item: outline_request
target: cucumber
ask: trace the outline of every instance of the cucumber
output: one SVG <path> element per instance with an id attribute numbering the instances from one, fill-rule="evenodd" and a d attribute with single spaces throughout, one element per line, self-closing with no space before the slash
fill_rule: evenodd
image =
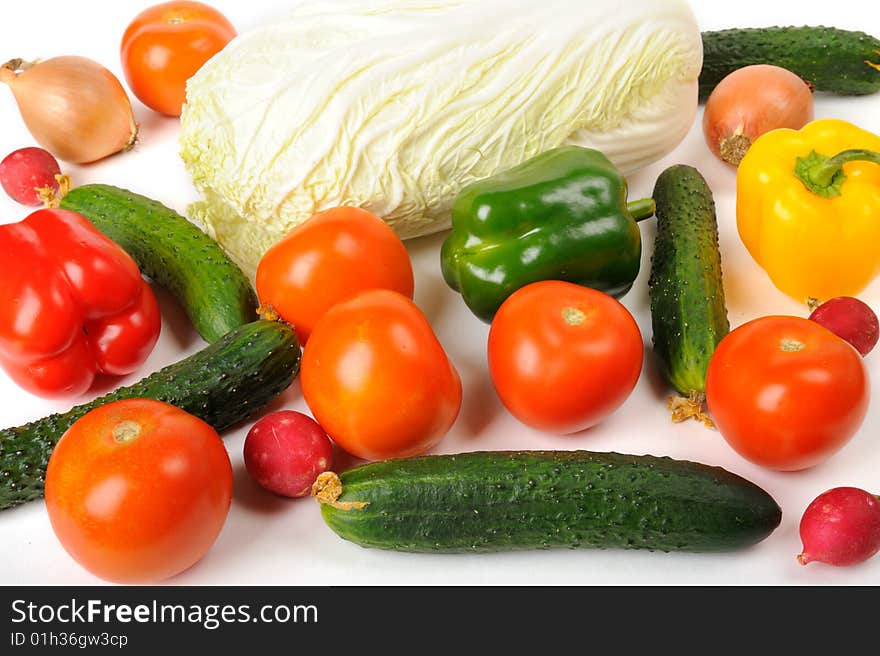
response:
<path id="1" fill-rule="evenodd" d="M 121 388 L 62 414 L 54 414 L 22 426 L 0 430 L 0 511 L 42 496 L 45 471 L 53 448 L 64 432 L 78 419 L 94 408 L 112 401 L 131 398 L 152 398 L 172 404 L 202 419 L 219 431 L 251 415 L 290 385 L 298 373 L 301 350 L 292 327 L 283 322 L 260 319 L 230 332 L 219 340 L 180 362 L 170 365 L 130 386 Z"/>
<path id="2" fill-rule="evenodd" d="M 363 465 L 339 474 L 323 474 L 315 485 L 325 523 L 341 537 L 365 547 L 415 552 L 486 552 L 564 547 L 620 548 L 703 552 L 734 550 L 757 543 L 769 535 L 781 522 L 781 510 L 772 497 L 758 486 L 721 468 L 667 458 L 581 451 L 514 451 L 425 456 Z"/>
<path id="3" fill-rule="evenodd" d="M 864 95 L 880 91 L 880 40 L 863 32 L 842 30 L 837 28 L 804 26 L 790 27 L 746 28 L 706 32 L 702 34 L 704 61 L 699 83 L 700 99 L 704 101 L 723 78 L 737 69 L 754 64 L 771 64 L 785 68 L 797 74 L 819 91 L 843 95 Z"/>
<path id="4" fill-rule="evenodd" d="M 129 191 L 108 185 L 91 184 L 71 189 L 60 201 L 59 207 L 84 215 L 100 231 L 127 251 L 138 264 L 142 273 L 170 291 L 182 305 L 200 336 L 209 343 L 218 340 L 228 332 L 256 319 L 257 299 L 249 280 L 214 240 L 178 213 L 156 201 Z"/>
<path id="5" fill-rule="evenodd" d="M 664 170 L 656 182 L 653 195 L 656 205 L 657 230 L 648 285 L 653 333 L 653 346 L 663 376 L 680 394 L 702 403 L 708 365 L 717 345 L 730 331 L 725 301 L 715 208 L 712 193 L 703 177 L 694 167 L 677 165 Z"/>

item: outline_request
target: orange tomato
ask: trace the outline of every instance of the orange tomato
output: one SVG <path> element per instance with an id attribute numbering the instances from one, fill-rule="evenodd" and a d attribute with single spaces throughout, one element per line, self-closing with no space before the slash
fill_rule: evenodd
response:
<path id="1" fill-rule="evenodd" d="M 145 105 L 163 114 L 180 116 L 186 96 L 186 82 L 201 68 L 204 63 L 236 36 L 236 29 L 219 11 L 205 4 L 186 0 L 175 0 L 153 6 L 138 14 L 126 29 L 121 42 L 121 58 L 124 75 L 131 90 Z"/>
<path id="2" fill-rule="evenodd" d="M 744 458 L 767 468 L 786 471 L 806 469 L 825 460 L 844 446 L 861 426 L 867 412 L 869 396 L 868 378 L 860 353 L 848 343 L 814 321 L 792 316 L 771 316 L 750 321 L 730 333 L 720 342 L 713 355 L 707 372 L 706 391 L 707 406 L 721 435 Z"/>
<path id="3" fill-rule="evenodd" d="M 629 311 L 617 300 L 605 293 L 563 281 L 543 281 L 521 288 L 504 302 L 492 322 L 488 342 L 489 369 L 493 384 L 502 402 L 517 419 L 531 427 L 559 434 L 568 434 L 584 430 L 599 423 L 612 413 L 629 397 L 640 376 L 643 359 L 643 341 L 639 328 Z"/>
<path id="4" fill-rule="evenodd" d="M 413 302 L 399 293 L 386 290 L 371 290 L 334 306 L 319 320 L 304 350 L 301 368 L 301 382 L 304 397 L 315 418 L 335 442 L 348 453 L 368 461 L 418 455 L 435 446 L 453 425 L 461 406 L 462 392 L 460 379 L 425 317 Z"/>
<path id="5" fill-rule="evenodd" d="M 294 326 L 301 344 L 305 344 L 318 320 L 336 303 L 352 298 L 360 292 L 372 289 L 390 289 L 411 298 L 415 289 L 412 265 L 405 247 L 391 227 L 378 217 L 364 210 L 351 207 L 338 207 L 318 214 L 296 228 L 264 254 L 259 263 L 256 275 L 256 288 L 261 304 L 272 306 L 279 316 Z"/>
<path id="6" fill-rule="evenodd" d="M 72 425 L 57 444 L 48 463 L 45 485 L 45 501 L 52 527 L 66 551 L 86 569 L 102 579 L 124 583 L 155 582 L 178 574 L 198 561 L 211 547 L 225 522 L 232 495 L 232 471 L 229 457 L 216 431 L 207 423 L 171 405 L 150 399 L 132 399 L 109 403 L 92 410 Z"/>

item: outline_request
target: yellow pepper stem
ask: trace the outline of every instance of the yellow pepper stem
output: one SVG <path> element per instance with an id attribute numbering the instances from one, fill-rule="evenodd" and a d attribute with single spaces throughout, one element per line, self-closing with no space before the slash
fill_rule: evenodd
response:
<path id="1" fill-rule="evenodd" d="M 813 151 L 807 158 L 798 158 L 795 170 L 795 174 L 808 189 L 818 195 L 828 198 L 841 195 L 841 185 L 846 178 L 843 172 L 843 166 L 847 163 L 855 161 L 864 161 L 880 164 L 880 152 L 863 149 L 844 150 L 831 158 L 817 153 Z"/>

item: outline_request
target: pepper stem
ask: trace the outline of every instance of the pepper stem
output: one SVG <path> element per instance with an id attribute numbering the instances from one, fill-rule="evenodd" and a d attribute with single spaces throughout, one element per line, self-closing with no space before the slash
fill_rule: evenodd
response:
<path id="1" fill-rule="evenodd" d="M 636 222 L 639 222 L 650 218 L 655 215 L 656 207 L 655 201 L 651 198 L 646 198 L 629 202 L 627 205 L 627 211 L 632 215 Z"/>
<path id="2" fill-rule="evenodd" d="M 853 149 L 844 151 L 832 157 L 825 162 L 821 164 L 816 165 L 810 169 L 809 174 L 810 179 L 816 184 L 820 186 L 826 187 L 830 185 L 833 179 L 841 170 L 844 164 L 854 161 L 865 161 L 880 164 L 880 152 L 873 151 L 862 149 Z"/>
<path id="3" fill-rule="evenodd" d="M 841 187 L 846 178 L 842 168 L 847 163 L 855 161 L 862 161 L 880 164 L 880 152 L 864 149 L 852 149 L 843 151 L 831 158 L 812 151 L 808 157 L 798 158 L 795 169 L 795 175 L 799 178 L 806 188 L 816 194 L 826 198 L 831 198 L 842 195 Z"/>

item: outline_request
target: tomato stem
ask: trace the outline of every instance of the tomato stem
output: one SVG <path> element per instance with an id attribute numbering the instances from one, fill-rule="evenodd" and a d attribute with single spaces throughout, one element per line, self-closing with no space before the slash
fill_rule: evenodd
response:
<path id="1" fill-rule="evenodd" d="M 137 438 L 141 432 L 141 427 L 139 423 L 130 420 L 126 420 L 119 423 L 114 426 L 112 433 L 114 440 L 119 443 L 124 443 L 129 442 Z"/>
<path id="2" fill-rule="evenodd" d="M 793 339 L 783 338 L 780 343 L 780 349 L 784 352 L 798 352 L 804 349 L 805 345 L 801 342 Z"/>
<path id="3" fill-rule="evenodd" d="M 586 315 L 582 310 L 571 307 L 567 307 L 562 310 L 562 315 L 564 320 L 568 325 L 575 326 L 582 325 L 586 319 Z"/>

